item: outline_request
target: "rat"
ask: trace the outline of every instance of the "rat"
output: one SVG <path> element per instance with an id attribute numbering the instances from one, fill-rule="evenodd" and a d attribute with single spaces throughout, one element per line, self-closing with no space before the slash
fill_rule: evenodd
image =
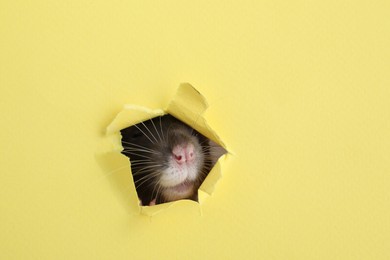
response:
<path id="1" fill-rule="evenodd" d="M 152 205 L 184 199 L 198 201 L 198 189 L 212 167 L 213 163 L 210 153 L 210 140 L 186 124 L 177 119 L 171 115 L 167 115 L 156 117 L 121 130 L 123 151 L 121 153 L 129 157 L 132 173 L 138 196 L 142 205 Z"/>

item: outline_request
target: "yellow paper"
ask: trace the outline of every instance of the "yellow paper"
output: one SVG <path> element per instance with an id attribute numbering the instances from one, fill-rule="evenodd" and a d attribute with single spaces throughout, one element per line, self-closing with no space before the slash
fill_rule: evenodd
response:
<path id="1" fill-rule="evenodd" d="M 1 0 L 0 8 L 0 259 L 339 259 L 390 260 L 390 119 L 390 1 L 335 1 L 263 1 L 178 1 L 104 1 L 100 0 L 34 1 Z M 122 115 L 135 121 L 144 120 L 148 113 L 172 113 L 201 130 L 208 132 L 209 138 L 219 142 L 230 151 L 216 166 L 223 176 L 211 174 L 199 192 L 200 204 L 190 201 L 179 201 L 156 213 L 153 207 L 139 208 L 129 169 L 129 160 L 120 154 L 121 146 L 118 129 L 125 126 L 120 124 L 107 128 L 123 108 L 125 103 L 149 108 L 138 117 Z M 173 98 L 181 82 L 190 82 L 203 95 L 194 100 L 189 87 L 182 87 L 182 99 Z M 174 109 L 183 103 L 192 108 L 184 114 Z"/>

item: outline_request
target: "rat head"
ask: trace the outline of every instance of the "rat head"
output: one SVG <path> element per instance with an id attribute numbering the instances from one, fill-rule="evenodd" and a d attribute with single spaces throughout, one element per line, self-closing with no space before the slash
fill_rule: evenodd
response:
<path id="1" fill-rule="evenodd" d="M 172 201 L 185 198 L 196 199 L 197 190 L 204 179 L 208 172 L 206 168 L 207 144 L 208 139 L 203 136 L 185 124 L 170 115 L 154 118 L 122 130 L 122 142 L 124 149 L 123 153 L 129 157 L 131 162 L 131 167 L 138 195 L 144 205 L 149 204 L 152 200 L 156 199 L 158 203 Z"/>

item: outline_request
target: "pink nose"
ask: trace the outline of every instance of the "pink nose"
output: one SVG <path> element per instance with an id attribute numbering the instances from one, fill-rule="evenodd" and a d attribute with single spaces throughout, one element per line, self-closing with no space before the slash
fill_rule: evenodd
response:
<path id="1" fill-rule="evenodd" d="M 190 162 L 194 161 L 195 157 L 194 146 L 191 144 L 187 144 L 186 146 L 180 145 L 175 146 L 172 151 L 173 156 L 175 160 L 178 164 L 182 164 L 186 162 Z"/>

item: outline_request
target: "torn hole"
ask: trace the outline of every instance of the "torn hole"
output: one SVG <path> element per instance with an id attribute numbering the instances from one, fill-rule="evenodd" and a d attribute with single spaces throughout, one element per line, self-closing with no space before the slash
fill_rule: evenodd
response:
<path id="1" fill-rule="evenodd" d="M 210 154 L 213 159 L 212 164 L 216 163 L 197 191 L 199 205 L 214 192 L 216 184 L 222 176 L 221 167 L 222 161 L 220 157 L 228 158 L 225 154 L 230 154 L 230 151 L 212 128 L 208 124 L 203 115 L 208 107 L 206 99 L 193 87 L 187 83 L 181 83 L 176 93 L 168 105 L 166 109 L 152 109 L 131 104 L 124 105 L 123 109 L 119 112 L 110 124 L 106 127 L 106 135 L 99 149 L 102 155 L 101 160 L 107 157 L 106 155 L 116 155 L 111 157 L 106 161 L 114 161 L 118 163 L 123 163 L 123 159 L 129 160 L 125 155 L 121 154 L 123 150 L 121 131 L 135 125 L 141 124 L 153 118 L 162 118 L 168 114 L 179 120 L 194 129 L 203 136 L 209 140 L 210 148 Z M 151 203 L 144 202 L 146 206 L 138 205 L 136 196 L 131 195 L 130 201 L 139 207 L 140 213 L 150 216 L 153 216 L 175 204 L 182 205 L 187 205 L 191 200 L 181 200 L 170 203 L 164 203 L 151 207 L 148 206 L 154 204 L 152 197 L 149 199 Z M 136 193 L 136 186 L 132 180 L 131 168 L 130 163 L 128 166 L 129 178 L 132 188 L 132 195 Z M 129 197 L 125 196 L 127 202 Z"/>
<path id="2" fill-rule="evenodd" d="M 185 199 L 192 200 L 198 202 L 198 190 L 207 177 L 219 158 L 227 151 L 221 146 L 193 128 L 170 114 L 164 114 L 141 122 L 120 130 L 122 138 L 121 143 L 123 148 L 122 153 L 129 158 L 134 182 L 141 205 L 148 206 Z"/>

